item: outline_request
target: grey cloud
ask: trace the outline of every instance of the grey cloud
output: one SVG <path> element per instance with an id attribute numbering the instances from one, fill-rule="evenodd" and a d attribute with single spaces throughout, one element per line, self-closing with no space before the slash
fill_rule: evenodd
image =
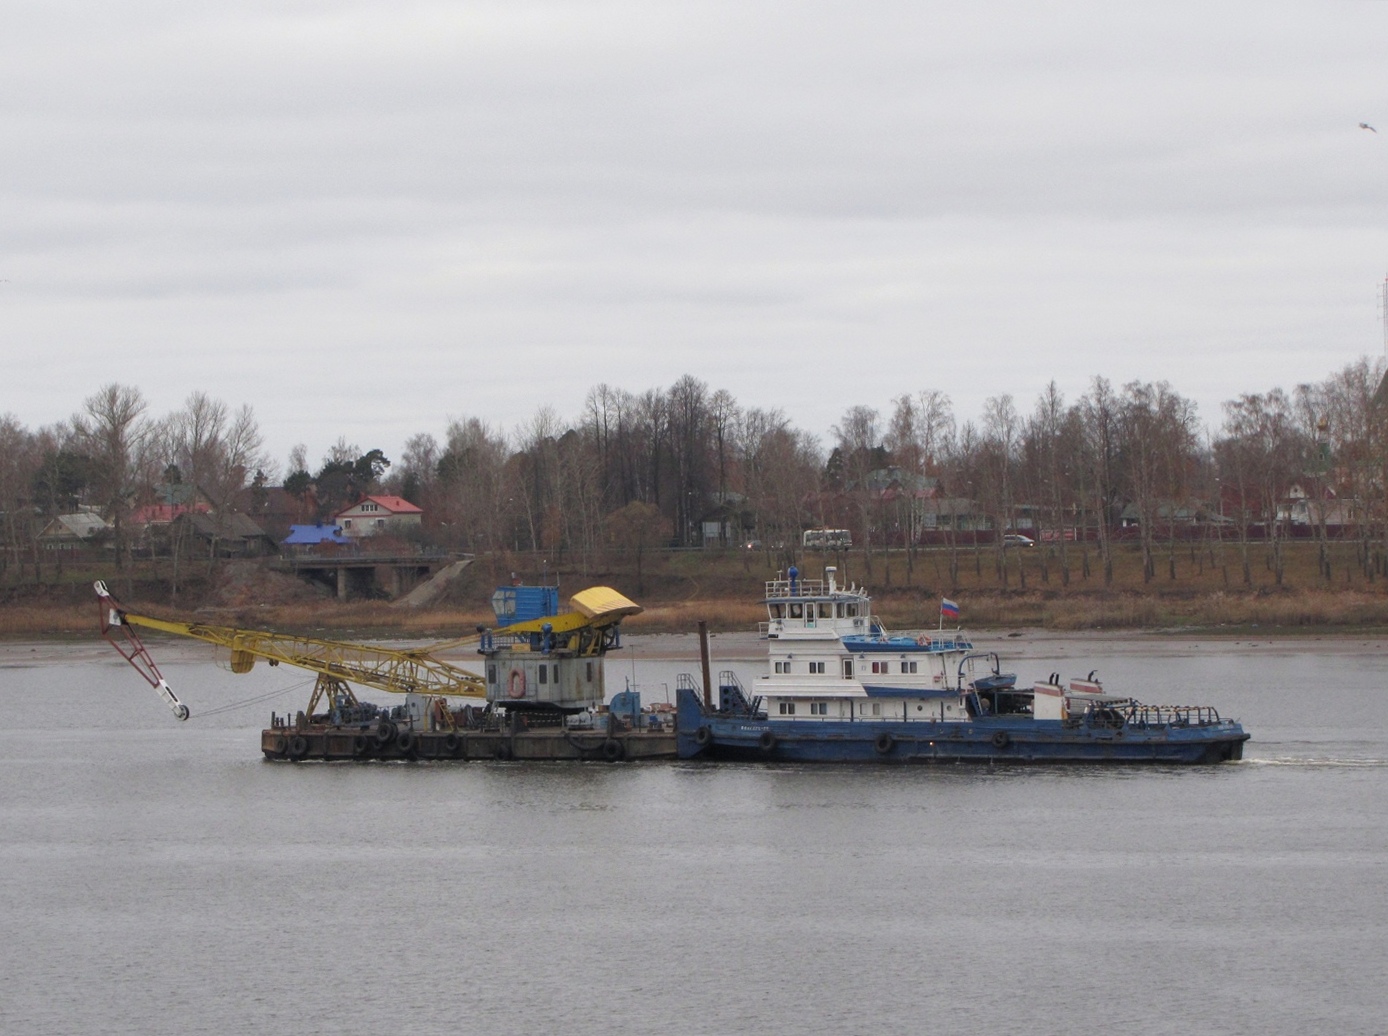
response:
<path id="1" fill-rule="evenodd" d="M 1316 377 L 1379 342 L 1371 296 L 1385 264 L 1380 236 L 1388 146 L 1355 128 L 1380 113 L 1382 5 L 1228 7 L 986 4 L 389 4 L 363 3 L 65 5 L 22 8 L 0 40 L 0 220 L 0 350 L 44 349 L 65 371 L 61 384 L 20 370 L 0 406 L 35 424 L 60 418 L 102 380 L 132 381 L 172 407 L 195 387 L 254 403 L 280 453 L 293 441 L 336 438 L 318 408 L 305 420 L 294 379 L 308 379 L 363 431 L 402 438 L 464 411 L 511 424 L 544 402 L 575 413 L 587 385 L 554 371 L 575 355 L 603 357 L 594 379 L 642 389 L 690 371 L 754 404 L 782 406 L 804 425 L 826 429 L 846 407 L 929 384 L 952 393 L 964 414 L 997 391 L 1028 399 L 1052 376 L 1074 395 L 1091 376 L 1172 378 L 1213 421 L 1226 394 Z M 209 374 L 207 354 L 239 358 Z M 399 380 L 363 375 L 385 363 Z"/>

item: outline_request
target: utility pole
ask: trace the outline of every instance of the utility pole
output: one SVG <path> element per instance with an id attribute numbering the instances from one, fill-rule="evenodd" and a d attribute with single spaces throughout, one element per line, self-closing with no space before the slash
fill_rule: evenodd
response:
<path id="1" fill-rule="evenodd" d="M 1386 276 L 1380 290 L 1379 308 L 1381 319 L 1383 324 L 1384 346 L 1385 356 L 1388 357 L 1388 276 Z"/>

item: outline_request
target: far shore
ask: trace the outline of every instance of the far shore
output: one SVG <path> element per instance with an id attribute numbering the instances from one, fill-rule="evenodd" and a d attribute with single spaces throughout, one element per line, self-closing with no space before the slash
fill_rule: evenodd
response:
<path id="1" fill-rule="evenodd" d="M 1313 542 L 1286 543 L 1283 569 L 1276 569 L 1261 549 L 1249 552 L 1245 568 L 1236 545 L 1186 545 L 1166 558 L 1156 573 L 1144 573 L 1136 546 L 1125 542 L 1114 549 L 1112 578 L 1106 578 L 1092 549 L 1068 562 L 1051 548 L 1012 552 L 1008 567 L 997 567 L 991 554 L 968 552 L 951 574 L 948 552 L 854 551 L 798 558 L 803 577 L 819 579 L 833 563 L 840 584 L 868 587 L 875 612 L 891 630 L 934 628 L 944 596 L 960 603 L 963 624 L 983 641 L 1023 632 L 1021 639 L 1082 635 L 1216 639 L 1346 639 L 1388 637 L 1388 573 L 1356 564 L 1352 543 L 1335 543 L 1324 569 Z M 480 556 L 453 579 L 438 604 L 415 610 L 386 600 L 336 599 L 328 590 L 275 571 L 262 560 L 229 561 L 185 570 L 175 581 L 165 561 L 143 562 L 124 572 L 98 566 L 78 567 L 12 568 L 0 588 L 0 642 L 82 642 L 96 634 L 97 612 L 91 581 L 105 579 L 133 613 L 342 641 L 379 640 L 422 642 L 451 639 L 496 621 L 489 604 L 495 588 L 514 581 L 560 586 L 561 603 L 584 586 L 610 586 L 644 608 L 624 622 L 625 635 L 692 635 L 702 621 L 721 636 L 755 629 L 767 616 L 761 600 L 766 580 L 782 579 L 789 559 L 757 551 L 648 552 L 643 559 L 616 552 L 581 559 L 506 553 Z"/>

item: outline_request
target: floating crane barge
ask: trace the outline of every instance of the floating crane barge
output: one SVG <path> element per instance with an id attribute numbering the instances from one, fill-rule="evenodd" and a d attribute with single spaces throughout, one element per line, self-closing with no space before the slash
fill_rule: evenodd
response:
<path id="1" fill-rule="evenodd" d="M 642 711 L 637 693 L 622 691 L 605 707 L 604 654 L 619 645 L 619 622 L 642 609 L 614 590 L 596 586 L 572 596 L 573 611 L 557 615 L 557 587 L 503 587 L 492 597 L 499 628 L 480 628 L 474 636 L 415 649 L 347 643 L 209 624 L 160 619 L 124 610 L 102 582 L 97 582 L 101 634 L 162 696 L 179 721 L 191 713 L 172 691 L 134 628 L 138 627 L 198 639 L 228 649 L 233 673 L 249 673 L 257 660 L 291 665 L 318 673 L 307 708 L 292 715 L 273 714 L 261 737 L 261 751 L 270 760 L 463 760 L 482 759 L 619 761 L 676 757 L 674 715 Z M 439 652 L 473 647 L 484 660 L 482 676 L 437 657 Z M 403 695 L 404 703 L 386 708 L 356 697 L 352 684 Z M 455 707 L 450 698 L 475 699 Z"/>

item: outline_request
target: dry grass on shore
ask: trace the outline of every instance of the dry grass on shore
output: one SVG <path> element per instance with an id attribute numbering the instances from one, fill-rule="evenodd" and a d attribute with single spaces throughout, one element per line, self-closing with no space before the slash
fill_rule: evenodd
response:
<path id="1" fill-rule="evenodd" d="M 1075 595 L 1063 599 L 1018 593 L 1010 595 L 968 595 L 963 600 L 966 624 L 977 629 L 1022 626 L 1068 631 L 1107 629 L 1169 629 L 1216 630 L 1229 627 L 1274 627 L 1287 630 L 1388 628 L 1388 599 L 1381 595 L 1343 591 L 1288 591 L 1283 593 L 1215 591 L 1203 594 L 1168 596 L 1125 593 Z M 902 620 L 928 620 L 934 616 L 915 616 L 894 612 Z"/>
<path id="2" fill-rule="evenodd" d="M 877 611 L 892 629 L 934 627 L 940 596 L 951 596 L 963 605 L 963 620 L 970 629 L 1029 627 L 1069 631 L 1093 629 L 1183 629 L 1212 631 L 1251 626 L 1291 631 L 1388 629 L 1388 580 L 1370 578 L 1353 565 L 1353 544 L 1332 545 L 1332 585 L 1317 570 L 1313 543 L 1288 544 L 1284 577 L 1279 587 L 1260 550 L 1250 556 L 1250 585 L 1243 585 L 1240 551 L 1234 546 L 1180 550 L 1173 580 L 1165 564 L 1153 580 L 1143 580 L 1137 549 L 1125 544 L 1114 552 L 1114 582 L 1105 587 L 1091 547 L 1091 574 L 1085 579 L 1072 546 L 1070 585 L 1062 585 L 1057 557 L 1040 549 L 1014 552 L 1005 584 L 986 553 L 959 557 L 958 584 L 949 584 L 946 552 L 815 555 L 799 561 L 805 576 L 817 578 L 824 564 L 837 564 L 840 582 L 868 585 Z M 540 557 L 510 556 L 480 559 L 455 589 L 452 603 L 417 612 L 378 601 L 341 601 L 309 592 L 289 577 L 249 568 L 204 587 L 184 587 L 177 604 L 157 574 L 126 580 L 125 600 L 131 611 L 253 629 L 270 629 L 331 639 L 453 639 L 494 621 L 488 604 L 493 588 L 515 572 L 531 582 L 542 567 Z M 738 551 L 653 554 L 646 558 L 644 578 L 636 579 L 631 559 L 609 557 L 580 570 L 549 562 L 544 577 L 561 579 L 562 597 L 582 586 L 609 585 L 641 603 L 645 610 L 624 624 L 632 633 L 693 632 L 702 619 L 716 632 L 752 630 L 767 617 L 759 602 L 763 580 L 776 577 L 784 560 Z M 90 579 L 111 577 L 110 572 L 73 572 L 60 581 L 26 586 L 11 582 L 0 605 L 0 637 L 17 638 L 94 637 L 98 619 Z"/>
<path id="3" fill-rule="evenodd" d="M 1068 631 L 1183 628 L 1208 631 L 1251 626 L 1297 631 L 1388 629 L 1388 597 L 1362 591 L 1300 591 L 1278 593 L 1225 591 L 1181 596 L 1139 595 L 1127 592 L 1074 594 L 1063 598 L 1027 592 L 960 594 L 965 626 L 975 629 L 1029 627 Z M 416 613 L 378 602 L 324 603 L 223 610 L 206 609 L 179 617 L 226 626 L 275 630 L 330 639 L 352 638 L 442 639 L 466 636 L 480 624 L 491 624 L 492 616 L 484 610 L 439 608 Z M 746 599 L 706 598 L 653 604 L 623 625 L 633 633 L 692 633 L 702 619 L 716 632 L 754 630 L 766 617 L 763 607 Z M 98 619 L 93 605 L 10 605 L 0 608 L 0 634 L 10 638 L 95 637 Z M 877 611 L 892 629 L 927 628 L 935 625 L 937 597 L 898 590 L 875 600 Z M 130 610 L 171 617 L 180 614 L 173 608 L 133 605 Z"/>

